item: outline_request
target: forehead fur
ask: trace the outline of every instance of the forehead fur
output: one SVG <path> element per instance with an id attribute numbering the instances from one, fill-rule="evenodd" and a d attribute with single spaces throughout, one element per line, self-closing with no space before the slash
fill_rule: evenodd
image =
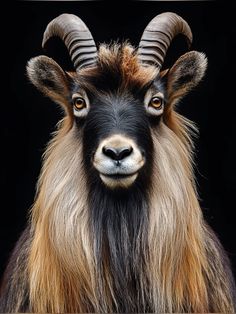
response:
<path id="1" fill-rule="evenodd" d="M 100 45 L 98 53 L 98 63 L 96 67 L 82 69 L 79 75 L 78 82 L 82 87 L 86 84 L 85 87 L 93 89 L 93 85 L 99 90 L 105 90 L 107 89 L 112 90 L 116 89 L 121 90 L 126 88 L 131 89 L 142 88 L 153 80 L 158 74 L 158 69 L 153 66 L 143 66 L 138 60 L 136 51 L 129 43 L 124 43 L 122 44 L 116 44 L 108 45 L 104 44 Z"/>

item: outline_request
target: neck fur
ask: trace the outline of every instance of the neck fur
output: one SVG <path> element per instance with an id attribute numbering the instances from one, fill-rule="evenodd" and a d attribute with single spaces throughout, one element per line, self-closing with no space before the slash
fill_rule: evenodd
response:
<path id="1" fill-rule="evenodd" d="M 203 312 L 208 310 L 206 273 L 208 269 L 205 235 L 206 231 L 196 195 L 191 165 L 191 146 L 187 143 L 189 137 L 182 138 L 162 123 L 158 131 L 153 132 L 154 150 L 153 176 L 149 187 L 144 191 L 137 190 L 122 195 L 106 192 L 99 187 L 87 189 L 86 176 L 82 163 L 82 147 L 79 141 L 80 136 L 75 126 L 69 132 L 65 132 L 66 120 L 47 149 L 44 164 L 39 182 L 37 199 L 32 210 L 32 224 L 35 236 L 32 243 L 29 260 L 30 288 L 31 309 L 35 312 L 188 312 Z M 182 135 L 185 135 L 184 122 L 178 121 L 183 124 Z"/>

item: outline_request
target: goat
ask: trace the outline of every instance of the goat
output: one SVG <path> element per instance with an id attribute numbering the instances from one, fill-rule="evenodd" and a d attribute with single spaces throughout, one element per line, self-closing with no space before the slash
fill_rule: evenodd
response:
<path id="1" fill-rule="evenodd" d="M 64 108 L 65 114 L 46 150 L 41 173 L 38 183 L 35 201 L 30 213 L 29 223 L 18 242 L 5 272 L 1 290 L 1 312 L 50 312 L 54 313 L 91 312 L 225 312 L 235 312 L 235 287 L 229 260 L 215 234 L 205 222 L 199 205 L 193 170 L 193 135 L 196 130 L 195 125 L 175 111 L 177 102 L 202 80 L 207 66 L 207 59 L 203 53 L 191 50 L 180 57 L 169 70 L 161 70 L 168 47 L 176 35 L 183 34 L 190 45 L 192 41 L 191 29 L 185 20 L 175 13 L 167 12 L 156 16 L 144 30 L 138 49 L 134 49 L 128 42 L 109 45 L 101 44 L 98 51 L 90 31 L 81 19 L 71 14 L 62 14 L 49 23 L 44 34 L 43 48 L 52 37 L 57 36 L 64 42 L 69 52 L 75 71 L 65 71 L 52 59 L 46 56 L 38 56 L 28 62 L 27 71 L 30 81 L 42 92 Z"/>

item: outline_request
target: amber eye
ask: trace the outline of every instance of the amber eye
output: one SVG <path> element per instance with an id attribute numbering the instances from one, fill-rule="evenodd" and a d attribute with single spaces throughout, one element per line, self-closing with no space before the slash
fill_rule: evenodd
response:
<path id="1" fill-rule="evenodd" d="M 154 97 L 150 100 L 149 105 L 149 106 L 154 108 L 155 109 L 160 110 L 162 108 L 163 104 L 163 99 L 158 97 Z"/>
<path id="2" fill-rule="evenodd" d="M 73 99 L 73 104 L 76 110 L 80 110 L 84 108 L 86 108 L 86 104 L 85 100 L 81 97 L 77 97 Z"/>

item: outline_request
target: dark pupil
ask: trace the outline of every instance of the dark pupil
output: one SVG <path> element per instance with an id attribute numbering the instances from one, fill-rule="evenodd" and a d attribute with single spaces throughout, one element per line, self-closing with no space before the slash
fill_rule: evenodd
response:
<path id="1" fill-rule="evenodd" d="M 78 106 L 82 106 L 84 103 L 83 99 L 79 98 L 78 97 L 75 101 L 75 104 Z"/>
<path id="2" fill-rule="evenodd" d="M 160 99 L 158 98 L 153 98 L 153 102 L 155 105 L 159 105 L 160 103 Z"/>

